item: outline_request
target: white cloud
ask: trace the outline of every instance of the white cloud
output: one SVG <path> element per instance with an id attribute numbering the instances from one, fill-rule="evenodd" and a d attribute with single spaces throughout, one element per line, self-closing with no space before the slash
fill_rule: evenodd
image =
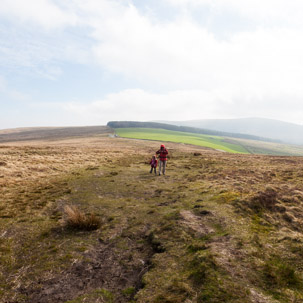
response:
<path id="1" fill-rule="evenodd" d="M 244 94 L 240 94 L 230 91 L 214 91 L 208 92 L 201 90 L 172 91 L 168 93 L 158 94 L 149 92 L 139 89 L 128 89 L 115 94 L 109 94 L 104 99 L 88 103 L 82 103 L 70 102 L 63 105 L 57 105 L 65 110 L 69 116 L 77 117 L 84 124 L 92 125 L 96 124 L 105 123 L 110 120 L 138 120 L 142 121 L 153 120 L 184 120 L 218 118 L 236 118 L 257 116 L 290 121 L 299 123 L 302 122 L 303 109 L 300 105 L 301 100 L 292 95 L 277 95 L 263 98 L 256 95 Z M 295 114 L 289 104 L 288 100 L 294 100 L 297 109 Z"/>
<path id="2" fill-rule="evenodd" d="M 54 24 L 61 25 L 71 22 L 70 13 L 77 14 L 77 24 L 90 27 L 91 44 L 86 46 L 80 40 L 77 44 L 71 39 L 65 42 L 51 37 L 49 45 L 38 37 L 24 46 L 26 37 L 19 43 L 17 48 L 1 46 L 4 60 L 8 57 L 17 64 L 30 67 L 50 65 L 50 72 L 45 74 L 45 67 L 37 72 L 51 78 L 61 73 L 52 73 L 56 68 L 59 72 L 59 67 L 50 64 L 54 60 L 78 60 L 82 62 L 95 61 L 104 69 L 112 73 L 138 82 L 138 87 L 160 90 L 201 89 L 208 90 L 219 89 L 242 91 L 263 95 L 279 90 L 283 93 L 292 92 L 303 94 L 299 80 L 303 74 L 302 30 L 287 28 L 268 28 L 245 32 L 236 32 L 227 40 L 220 40 L 208 29 L 198 24 L 189 16 L 163 23 L 144 15 L 130 2 L 101 0 L 69 0 L 67 9 L 60 8 L 50 0 L 40 1 L 41 13 L 33 9 L 35 1 L 26 2 L 19 0 L 4 0 L 0 6 L 7 2 L 6 12 L 12 14 L 22 14 L 38 22 L 40 17 L 48 23 L 54 14 L 59 16 Z M 232 7 L 241 12 L 254 10 L 258 11 L 257 15 L 275 14 L 282 10 L 286 2 L 281 0 L 273 1 L 248 0 L 251 5 L 237 0 L 173 0 L 174 4 L 210 5 L 217 9 Z M 299 2 L 295 0 L 286 7 L 293 10 L 299 7 Z M 42 17 L 50 11 L 50 19 Z M 92 52 L 95 57 L 90 57 Z"/>
<path id="3" fill-rule="evenodd" d="M 136 80 L 142 85 L 149 88 L 160 88 L 168 90 L 184 89 L 223 90 L 233 90 L 239 92 L 250 92 L 261 96 L 277 92 L 284 93 L 292 92 L 303 96 L 303 90 L 300 83 L 303 76 L 303 48 L 302 31 L 295 29 L 283 29 L 269 28 L 246 32 L 238 32 L 231 36 L 229 40 L 219 40 L 209 31 L 187 18 L 165 24 L 154 24 L 146 16 L 142 16 L 134 6 L 126 6 L 94 23 L 94 38 L 100 42 L 94 48 L 94 52 L 99 63 L 105 68 L 110 71 Z"/>
<path id="4" fill-rule="evenodd" d="M 61 9 L 53 1 L 49 0 L 38 0 L 40 1 L 32 0 L 0 0 L 0 16 L 12 19 L 14 19 L 18 22 L 24 22 L 32 24 L 37 24 L 47 29 L 56 28 L 61 26 L 70 25 L 75 25 L 77 21 L 76 15 L 71 12 Z"/>
<path id="5" fill-rule="evenodd" d="M 110 120 L 142 120 L 175 119 L 190 119 L 193 115 L 192 109 L 196 108 L 196 118 L 201 117 L 207 117 L 205 113 L 209 114 L 215 111 L 216 104 L 212 102 L 212 96 L 203 91 L 175 91 L 165 94 L 150 93 L 140 89 L 129 89 L 119 93 L 107 95 L 103 100 L 95 101 L 89 104 L 84 104 L 71 102 L 64 105 L 64 109 L 71 114 L 78 115 L 81 119 L 94 124 L 101 121 L 105 123 Z"/>
<path id="6" fill-rule="evenodd" d="M 0 65 L 7 66 L 8 62 L 13 62 L 17 66 L 27 67 L 43 77 L 56 78 L 63 70 L 53 62 L 59 60 L 85 64 L 92 62 L 97 65 L 115 81 L 115 75 L 132 81 L 134 89 L 120 89 L 121 93 L 109 94 L 100 101 L 64 104 L 64 109 L 78 116 L 79 120 L 94 124 L 111 120 L 130 119 L 128 120 L 223 118 L 246 116 L 262 116 L 299 121 L 303 115 L 301 101 L 303 97 L 303 62 L 302 15 L 303 4 L 297 0 L 289 2 L 282 0 L 165 0 L 177 8 L 176 17 L 162 22 L 152 14 L 142 13 L 131 1 L 99 0 L 70 0 L 63 2 L 52 0 L 30 1 L 12 0 L 1 0 L 0 5 L 0 15 L 13 20 L 19 17 L 21 24 L 40 26 L 37 30 L 30 25 L 30 32 L 21 39 L 19 33 L 9 40 L 9 36 L 0 43 Z M 252 20 L 255 26 L 246 31 L 242 29 L 230 32 L 227 38 L 219 38 L 206 23 L 197 22 L 194 12 L 198 6 L 210 8 L 205 18 L 233 13 L 246 19 Z M 66 30 L 67 26 L 76 26 L 77 33 Z"/>
<path id="7" fill-rule="evenodd" d="M 91 46 L 93 42 L 84 30 L 78 27 L 65 29 L 60 29 L 48 30 L 36 23 L 27 24 L 27 21 L 20 24 L 11 17 L 10 22 L 1 22 L 0 18 L 0 70 L 5 71 L 14 71 L 15 75 L 21 72 L 24 75 L 47 78 L 53 80 L 57 79 L 62 74 L 63 68 L 59 65 L 64 64 L 88 64 L 91 60 Z"/>
<path id="8" fill-rule="evenodd" d="M 170 5 L 182 8 L 196 8 L 201 6 L 210 8 L 213 13 L 232 12 L 252 20 L 255 22 L 261 22 L 265 25 L 273 25 L 275 22 L 275 26 L 296 25 L 303 25 L 302 13 L 303 5 L 302 1 L 298 0 L 287 1 L 287 0 L 211 0 L 166 0 Z M 276 23 L 280 21 L 280 25 Z"/>
<path id="9" fill-rule="evenodd" d="M 85 62 L 89 56 L 89 46 L 87 46 L 86 53 L 83 55 L 83 47 L 85 39 L 79 39 L 81 32 L 73 36 L 71 32 L 67 34 L 64 31 L 66 27 L 78 26 L 78 18 L 74 11 L 75 8 L 70 1 L 65 1 L 64 5 L 58 5 L 54 0 L 29 0 L 25 1 L 21 0 L 0 0 L 0 35 L 0 68 L 3 70 L 13 70 L 16 75 L 20 71 L 26 75 L 47 78 L 51 80 L 57 79 L 61 74 L 62 70 L 58 65 L 57 61 L 61 61 Z"/>

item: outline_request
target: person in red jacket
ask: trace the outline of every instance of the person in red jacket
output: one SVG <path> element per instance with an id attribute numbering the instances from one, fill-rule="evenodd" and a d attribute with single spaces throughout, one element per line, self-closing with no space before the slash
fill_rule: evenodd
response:
<path id="1" fill-rule="evenodd" d="M 154 155 L 151 160 L 150 162 L 151 168 L 150 172 L 151 174 L 154 169 L 155 175 L 157 174 L 156 170 L 158 162 L 158 160 L 157 160 L 155 155 Z"/>
<path id="2" fill-rule="evenodd" d="M 164 144 L 163 143 L 160 147 L 160 150 L 157 151 L 156 154 L 159 155 L 160 164 L 159 165 L 159 175 L 161 175 L 161 169 L 162 167 L 163 175 L 165 175 L 165 174 L 167 159 L 168 152 L 167 149 L 166 149 Z"/>

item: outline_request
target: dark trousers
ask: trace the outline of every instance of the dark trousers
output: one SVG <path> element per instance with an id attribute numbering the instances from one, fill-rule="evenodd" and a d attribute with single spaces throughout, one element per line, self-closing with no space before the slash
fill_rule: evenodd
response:
<path id="1" fill-rule="evenodd" d="M 156 167 L 151 167 L 150 173 L 152 173 L 153 169 L 156 175 Z"/>

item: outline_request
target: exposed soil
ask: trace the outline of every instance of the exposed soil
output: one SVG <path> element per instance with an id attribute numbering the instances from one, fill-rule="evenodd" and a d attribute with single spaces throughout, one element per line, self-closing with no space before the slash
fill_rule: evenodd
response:
<path id="1" fill-rule="evenodd" d="M 130 296 L 123 295 L 123 290 L 134 287 L 134 291 L 131 297 L 142 287 L 142 277 L 146 272 L 150 265 L 150 260 L 153 254 L 153 250 L 145 239 L 144 243 L 138 244 L 140 237 L 136 239 L 129 239 L 128 250 L 122 251 L 116 249 L 117 243 L 114 241 L 103 243 L 99 242 L 93 249 L 84 253 L 85 261 L 74 262 L 69 269 L 56 276 L 54 276 L 48 280 L 41 280 L 25 289 L 21 287 L 19 291 L 28 297 L 31 303 L 36 303 L 65 302 L 77 298 L 82 295 L 89 293 L 97 289 L 105 289 L 111 292 L 114 296 L 114 302 L 120 303 L 129 302 Z"/>

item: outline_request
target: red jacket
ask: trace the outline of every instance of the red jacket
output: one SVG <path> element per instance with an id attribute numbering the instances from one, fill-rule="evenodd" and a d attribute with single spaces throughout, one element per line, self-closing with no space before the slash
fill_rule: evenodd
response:
<path id="1" fill-rule="evenodd" d="M 160 154 L 160 161 L 167 161 L 167 156 L 168 152 L 166 148 L 164 148 L 159 150 L 155 153 L 158 154 Z"/>
<path id="2" fill-rule="evenodd" d="M 150 163 L 151 167 L 157 167 L 158 161 L 157 159 L 151 159 Z"/>

